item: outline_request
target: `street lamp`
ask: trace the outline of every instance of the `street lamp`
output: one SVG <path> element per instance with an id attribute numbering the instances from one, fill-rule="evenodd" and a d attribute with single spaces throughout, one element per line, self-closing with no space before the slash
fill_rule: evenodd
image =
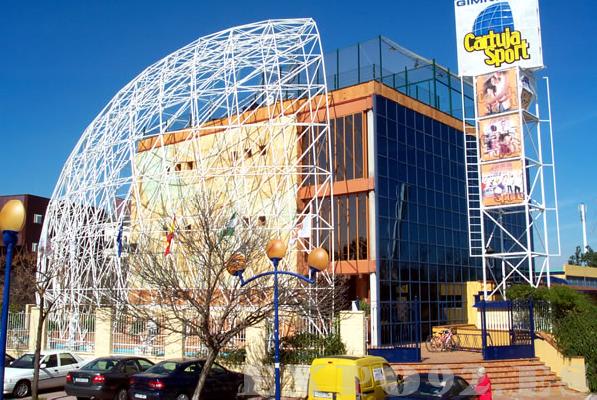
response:
<path id="1" fill-rule="evenodd" d="M 0 383 L 2 386 L 0 393 L 0 400 L 2 400 L 4 395 L 4 376 L 8 317 L 10 293 L 10 275 L 12 259 L 15 246 L 18 240 L 18 234 L 23 228 L 25 221 L 25 209 L 21 200 L 10 200 L 4 205 L 0 211 L 0 229 L 3 235 L 3 242 L 6 248 L 6 254 L 5 277 L 3 291 L 2 311 L 0 325 Z"/>
<path id="2" fill-rule="evenodd" d="M 247 280 L 244 280 L 243 275 L 246 265 L 246 260 L 244 256 L 240 254 L 236 254 L 231 257 L 227 264 L 227 269 L 230 274 L 239 278 L 242 287 L 260 278 L 273 275 L 274 279 L 274 342 L 275 350 L 274 359 L 275 381 L 275 400 L 280 400 L 281 396 L 280 360 L 279 337 L 279 314 L 278 310 L 279 306 L 278 275 L 285 275 L 292 276 L 310 284 L 314 284 L 316 273 L 322 271 L 328 266 L 329 258 L 327 251 L 322 248 L 316 248 L 308 255 L 309 275 L 305 276 L 295 273 L 287 271 L 279 271 L 278 268 L 279 261 L 286 255 L 287 248 L 285 243 L 278 239 L 269 241 L 266 247 L 266 252 L 273 265 L 274 270 L 261 273 L 254 276 Z"/>

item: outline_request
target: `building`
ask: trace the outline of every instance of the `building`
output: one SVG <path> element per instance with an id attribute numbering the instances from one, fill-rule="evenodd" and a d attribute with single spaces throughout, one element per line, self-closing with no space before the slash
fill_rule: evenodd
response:
<path id="1" fill-rule="evenodd" d="M 371 343 L 385 345 L 414 339 L 414 313 L 419 314 L 422 338 L 430 333 L 433 326 L 466 322 L 466 290 L 466 282 L 481 279 L 480 263 L 469 255 L 464 151 L 465 141 L 462 119 L 461 81 L 448 70 L 401 47 L 387 38 L 380 37 L 350 48 L 339 50 L 326 56 L 329 92 L 332 165 L 324 149 L 328 141 L 317 144 L 315 152 L 307 152 L 303 163 L 333 170 L 333 204 L 328 191 L 323 196 L 320 212 L 322 220 L 335 221 L 335 272 L 349 277 L 350 297 L 368 302 L 371 308 Z M 172 165 L 168 172 L 178 177 L 173 183 L 158 187 L 148 184 L 139 185 L 140 205 L 131 207 L 138 213 L 162 214 L 153 209 L 163 207 L 166 196 L 174 200 L 174 204 L 183 204 L 185 196 L 200 184 L 188 178 L 199 162 L 193 155 L 193 147 L 215 148 L 217 133 L 200 143 L 186 129 L 168 132 L 161 146 L 154 137 L 140 142 L 135 163 L 137 171 L 159 168 L 160 153 L 169 158 L 183 160 Z M 222 165 L 231 166 L 239 154 L 258 155 L 258 150 L 240 146 L 219 151 Z M 299 204 L 308 202 L 314 198 L 316 175 L 304 179 L 299 191 Z M 245 206 L 243 218 L 263 218 L 269 225 L 271 216 L 261 215 L 257 208 L 268 209 L 259 202 Z M 303 150 L 312 146 L 306 135 L 298 142 Z M 284 199 L 289 209 L 295 207 L 295 199 Z M 233 129 L 227 135 L 233 137 L 239 133 Z M 260 132 L 240 135 L 250 138 Z M 220 186 L 226 184 L 221 180 L 214 180 Z M 218 126 L 217 120 L 210 125 Z"/>
<path id="2" fill-rule="evenodd" d="M 562 272 L 554 272 L 552 278 L 552 285 L 566 285 L 579 292 L 589 295 L 593 300 L 597 300 L 597 268 L 577 265 L 565 264 Z"/>
<path id="3" fill-rule="evenodd" d="M 127 255 L 142 251 L 166 253 L 163 247 L 147 248 L 137 242 L 141 230 L 162 242 L 175 219 L 179 229 L 193 229 L 192 209 L 186 200 L 195 188 L 231 185 L 237 206 L 226 210 L 231 221 L 257 221 L 274 235 L 286 237 L 310 220 L 311 234 L 295 237 L 288 268 L 302 268 L 300 253 L 320 245 L 333 250 L 335 272 L 349 277 L 351 297 L 366 300 L 371 307 L 370 328 L 372 345 L 393 344 L 427 335 L 433 326 L 466 321 L 467 302 L 466 283 L 481 278 L 480 262 L 469 256 L 465 161 L 466 137 L 461 115 L 472 107 L 472 88 L 448 69 L 415 54 L 383 36 L 326 54 L 324 71 L 319 37 L 312 20 L 271 21 L 247 25 L 210 35 L 208 48 L 195 41 L 145 70 L 113 98 L 86 132 L 65 166 L 48 212 L 47 237 L 54 258 L 41 260 L 41 265 L 67 265 L 73 272 L 64 287 L 88 289 L 86 295 L 60 296 L 65 307 L 100 301 L 101 288 L 87 283 L 96 276 L 118 276 L 116 286 L 128 289 L 132 278 L 121 274 Z M 285 40 L 273 40 L 270 30 L 280 29 Z M 279 164 L 270 161 L 281 149 L 286 156 Z M 198 67 L 193 52 L 204 52 Z M 263 42 L 275 50 L 262 55 Z M 330 135 L 325 117 L 329 105 Z M 260 183 L 270 178 L 271 188 Z M 121 243 L 129 241 L 131 252 Z M 232 37 L 242 31 L 242 40 Z M 307 237 L 310 245 L 301 247 Z"/>
<path id="4" fill-rule="evenodd" d="M 332 73 L 331 111 L 334 155 L 335 161 L 334 210 L 336 214 L 336 271 L 350 276 L 354 298 L 368 299 L 371 307 L 371 343 L 381 345 L 394 344 L 414 339 L 413 321 L 420 318 L 423 339 L 435 325 L 466 322 L 466 290 L 466 282 L 481 279 L 481 269 L 478 259 L 469 257 L 465 164 L 465 137 L 461 118 L 463 105 L 470 108 L 470 88 L 448 70 L 401 47 L 388 38 L 379 38 L 327 55 L 328 73 Z M 465 91 L 465 103 L 460 93 L 463 87 Z"/>
<path id="5" fill-rule="evenodd" d="M 31 252 L 37 252 L 40 237 L 47 207 L 50 199 L 44 197 L 28 194 L 21 195 L 4 195 L 0 196 L 0 209 L 7 201 L 15 199 L 22 201 L 25 207 L 26 213 L 26 218 L 25 225 L 22 231 L 19 235 L 18 240 L 17 249 L 22 249 Z"/>

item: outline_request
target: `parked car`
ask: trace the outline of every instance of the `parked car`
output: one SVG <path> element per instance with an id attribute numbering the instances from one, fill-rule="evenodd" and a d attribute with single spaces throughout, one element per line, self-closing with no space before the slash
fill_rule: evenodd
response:
<path id="1" fill-rule="evenodd" d="M 83 359 L 77 355 L 69 352 L 59 351 L 43 351 L 40 356 L 40 371 L 39 388 L 42 389 L 64 386 L 67 373 L 71 370 L 80 368 L 84 363 Z M 34 369 L 34 353 L 28 353 L 13 361 L 10 366 L 5 369 L 4 388 L 4 394 L 12 394 L 18 398 L 26 397 L 30 392 Z"/>
<path id="2" fill-rule="evenodd" d="M 475 400 L 479 397 L 472 386 L 460 376 L 435 374 L 431 375 L 425 373 L 409 375 L 399 384 L 399 395 L 396 399 L 409 400 Z"/>
<path id="3" fill-rule="evenodd" d="M 10 364 L 12 362 L 16 359 L 8 354 L 5 354 L 5 367 L 8 367 Z"/>
<path id="4" fill-rule="evenodd" d="M 326 399 L 347 400 L 361 399 L 366 400 L 379 400 L 390 399 L 389 395 L 397 391 L 398 385 L 397 378 L 392 368 L 383 357 L 373 356 L 358 357 L 350 356 L 332 356 L 313 360 L 310 370 L 308 389 L 308 400 Z"/>
<path id="5" fill-rule="evenodd" d="M 76 371 L 69 372 L 66 376 L 65 393 L 71 396 L 75 396 L 79 399 L 85 399 L 89 398 L 102 399 L 127 400 L 129 385 L 129 380 L 131 376 L 137 373 L 145 371 L 155 364 L 145 358 L 128 356 L 114 356 L 108 357 L 98 358 L 86 364 Z"/>
<path id="6" fill-rule="evenodd" d="M 205 361 L 198 359 L 176 359 L 160 362 L 143 373 L 133 375 L 130 380 L 129 399 L 134 400 L 188 400 L 192 397 Z M 201 398 L 207 400 L 215 399 L 219 400 L 240 398 L 244 390 L 244 374 L 230 371 L 218 364 L 214 363 L 207 378 Z"/>

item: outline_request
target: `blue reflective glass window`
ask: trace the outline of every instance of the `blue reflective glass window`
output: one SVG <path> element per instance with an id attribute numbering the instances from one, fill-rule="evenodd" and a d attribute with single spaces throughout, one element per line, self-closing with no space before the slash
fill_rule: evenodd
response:
<path id="1" fill-rule="evenodd" d="M 395 103 L 392 101 L 388 100 L 386 106 L 386 117 L 393 121 L 396 121 L 396 103 Z"/>
<path id="2" fill-rule="evenodd" d="M 415 147 L 416 145 L 416 130 L 415 132 L 414 128 L 406 127 L 406 143 L 408 146 Z"/>
<path id="3" fill-rule="evenodd" d="M 377 117 L 376 121 L 376 125 L 377 135 L 378 139 L 387 137 L 387 128 L 386 124 L 387 124 L 386 120 L 383 116 L 378 114 Z"/>
<path id="4" fill-rule="evenodd" d="M 415 112 L 413 110 L 406 108 L 405 109 L 405 122 L 406 126 L 411 128 L 415 128 L 415 124 L 414 120 L 415 120 L 414 116 Z"/>
<path id="5" fill-rule="evenodd" d="M 416 118 L 415 119 L 415 126 L 418 131 L 424 132 L 424 117 L 423 115 L 419 113 L 415 113 Z"/>
<path id="6" fill-rule="evenodd" d="M 385 98 L 381 96 L 375 96 L 375 111 L 377 114 L 385 116 L 386 114 L 386 102 L 387 102 Z"/>
<path id="7" fill-rule="evenodd" d="M 388 138 L 395 140 L 398 140 L 397 133 L 397 126 L 398 126 L 394 121 L 388 120 L 387 123 L 387 134 Z"/>

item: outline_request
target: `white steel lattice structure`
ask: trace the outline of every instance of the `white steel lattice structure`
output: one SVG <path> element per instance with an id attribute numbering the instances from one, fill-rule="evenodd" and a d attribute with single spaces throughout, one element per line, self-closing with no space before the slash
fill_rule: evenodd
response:
<path id="1" fill-rule="evenodd" d="M 192 226 L 186 199 L 190 188 L 199 191 L 213 184 L 231 191 L 231 204 L 221 211 L 229 214 L 231 221 L 262 218 L 271 235 L 290 238 L 293 254 L 323 246 L 333 255 L 333 221 L 326 219 L 320 211 L 324 191 L 331 191 L 332 175 L 330 164 L 317 164 L 322 159 L 331 160 L 327 90 L 321 43 L 316 24 L 312 19 L 286 19 L 260 22 L 232 28 L 200 38 L 152 65 L 119 91 L 87 128 L 65 164 L 52 196 L 42 234 L 39 264 L 42 271 L 50 271 L 58 266 L 67 266 L 68 276 L 53 286 L 49 296 L 59 299 L 59 309 L 71 310 L 100 305 L 105 282 L 125 291 L 130 288 L 131 280 L 122 266 L 131 251 L 144 252 L 144 243 L 135 239 L 143 235 L 164 235 L 163 220 L 170 217 L 179 226 Z M 299 188 L 309 185 L 312 196 L 297 208 Z"/>
<path id="2" fill-rule="evenodd" d="M 550 287 L 550 258 L 560 256 L 560 245 L 555 164 L 548 79 L 543 79 L 544 86 L 535 84 L 535 72 L 513 67 L 493 74 L 511 73 L 516 86 L 515 92 L 512 96 L 520 105 L 492 115 L 484 115 L 479 108 L 480 86 L 478 81 L 492 75 L 473 77 L 476 103 L 474 115 L 463 118 L 466 142 L 465 155 L 466 162 L 470 256 L 482 258 L 484 295 L 486 299 L 499 292 L 506 299 L 508 285 L 515 283 L 525 283 L 537 288 L 542 282 Z M 491 127 L 492 123 L 513 123 L 505 130 L 506 136 L 520 137 L 519 154 L 492 160 L 484 160 L 480 153 L 487 152 L 488 147 L 482 138 L 488 126 L 499 132 L 503 128 Z M 492 202 L 485 193 L 487 182 L 483 175 L 491 175 L 491 169 L 508 164 L 513 165 L 520 165 L 512 170 L 521 170 L 520 184 L 516 184 L 513 174 L 503 180 L 500 195 L 493 195 L 503 199 L 510 195 L 515 201 Z M 540 108 L 547 109 L 547 118 L 540 117 Z M 497 151 L 497 140 L 493 147 Z M 464 78 L 461 84 L 464 90 Z"/>

